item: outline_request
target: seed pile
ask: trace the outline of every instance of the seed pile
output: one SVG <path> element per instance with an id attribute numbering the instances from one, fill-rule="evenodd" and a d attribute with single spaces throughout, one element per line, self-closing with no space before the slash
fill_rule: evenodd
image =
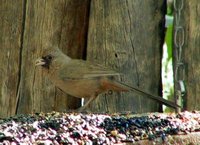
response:
<path id="1" fill-rule="evenodd" d="M 173 114 L 169 115 L 165 114 L 150 114 L 146 116 L 139 117 L 131 115 L 113 115 L 93 114 L 63 113 L 53 112 L 51 113 L 39 113 L 31 115 L 20 115 L 0 120 L 0 143 L 9 144 L 11 143 L 16 144 L 22 143 L 27 144 L 71 144 L 75 145 L 84 144 L 90 145 L 91 144 L 112 144 L 126 142 L 135 142 L 140 140 L 147 139 L 152 140 L 158 137 L 160 137 L 165 141 L 166 136 L 170 135 L 181 134 L 200 131 L 200 112 L 185 112 L 177 114 Z"/>

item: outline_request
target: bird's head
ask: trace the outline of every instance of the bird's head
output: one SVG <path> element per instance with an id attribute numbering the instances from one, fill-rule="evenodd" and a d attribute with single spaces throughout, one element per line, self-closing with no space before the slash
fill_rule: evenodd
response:
<path id="1" fill-rule="evenodd" d="M 53 60 L 53 57 L 50 53 L 49 55 L 43 56 L 42 57 L 37 59 L 35 63 L 36 66 L 41 66 L 47 69 L 49 69 L 50 65 L 51 64 Z"/>
<path id="2" fill-rule="evenodd" d="M 37 66 L 41 66 L 46 69 L 49 69 L 51 67 L 55 67 L 62 64 L 62 62 L 64 62 L 70 59 L 69 57 L 59 50 L 59 48 L 55 47 L 49 47 L 45 48 L 42 52 L 42 56 L 36 60 L 35 65 Z"/>

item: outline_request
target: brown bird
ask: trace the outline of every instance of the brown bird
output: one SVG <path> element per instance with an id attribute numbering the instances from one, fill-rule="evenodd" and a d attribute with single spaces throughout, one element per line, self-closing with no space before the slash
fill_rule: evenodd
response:
<path id="1" fill-rule="evenodd" d="M 72 59 L 59 50 L 57 47 L 49 47 L 43 50 L 42 57 L 36 60 L 36 66 L 42 66 L 43 70 L 50 80 L 59 88 L 68 94 L 80 98 L 87 98 L 89 99 L 84 106 L 81 107 L 80 110 L 84 110 L 99 94 L 112 90 L 118 92 L 127 91 L 131 90 L 146 94 L 152 99 L 159 101 L 168 106 L 175 108 L 179 106 L 174 103 L 157 96 L 152 95 L 148 93 L 144 92 L 137 88 L 126 85 L 119 82 L 114 79 L 115 76 L 119 76 L 119 73 L 116 72 L 98 64 L 95 64 L 91 62 L 77 59 Z"/>

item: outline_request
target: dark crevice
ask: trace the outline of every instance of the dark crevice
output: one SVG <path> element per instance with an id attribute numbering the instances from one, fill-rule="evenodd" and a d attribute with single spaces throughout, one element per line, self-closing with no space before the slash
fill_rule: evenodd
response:
<path id="1" fill-rule="evenodd" d="M 84 37 L 83 35 L 84 39 L 83 46 L 82 59 L 85 60 L 87 59 L 87 51 L 88 41 L 88 37 L 89 23 L 90 10 L 91 4 L 91 0 L 88 0 L 85 12 L 86 14 L 85 15 L 84 24 L 83 28 L 84 26 L 83 30 L 84 28 Z M 84 105 L 88 100 L 89 99 L 84 99 Z M 80 108 L 81 105 L 81 100 L 79 106 Z"/>
<path id="2" fill-rule="evenodd" d="M 160 73 L 161 71 L 159 80 L 158 84 L 159 82 L 158 94 L 159 96 L 163 96 L 163 92 L 162 94 L 163 90 L 162 77 L 162 61 L 163 47 L 165 40 L 165 16 L 167 13 L 167 3 L 168 2 L 164 1 L 161 8 L 160 12 L 162 15 L 163 16 L 161 20 L 160 19 L 159 27 L 160 33 L 159 31 L 160 40 L 160 44 L 159 48 L 161 57 L 160 62 Z M 159 112 L 163 112 L 163 108 L 162 105 L 159 105 Z"/>
<path id="3" fill-rule="evenodd" d="M 32 86 L 31 85 L 32 88 L 31 89 L 33 93 L 34 94 L 34 90 L 33 92 L 34 89 L 34 86 L 36 78 L 36 72 L 35 74 L 36 70 L 35 72 L 36 67 L 35 65 L 33 73 L 33 77 Z M 33 95 L 33 96 L 34 96 L 34 95 Z"/>
<path id="4" fill-rule="evenodd" d="M 87 51 L 88 41 L 88 37 L 89 23 L 90 14 L 91 4 L 91 0 L 88 0 L 87 8 L 86 9 L 86 13 L 85 18 L 86 16 L 84 27 L 85 25 L 85 33 L 84 37 L 85 39 L 83 52 L 82 59 L 86 60 L 87 58 Z"/>
<path id="5" fill-rule="evenodd" d="M 16 98 L 17 96 L 16 100 L 15 113 L 16 115 L 18 111 L 19 102 L 20 98 L 19 99 L 20 95 L 21 81 L 22 65 L 22 52 L 23 48 L 24 36 L 25 26 L 26 14 L 26 10 L 27 0 L 24 0 L 22 13 L 22 26 L 20 39 L 21 45 L 20 43 L 19 58 L 19 65 L 18 69 L 19 67 L 18 76 L 18 80 L 17 89 Z"/>

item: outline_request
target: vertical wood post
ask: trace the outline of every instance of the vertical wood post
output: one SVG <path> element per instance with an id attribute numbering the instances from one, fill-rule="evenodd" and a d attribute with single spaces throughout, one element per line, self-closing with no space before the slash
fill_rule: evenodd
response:
<path id="1" fill-rule="evenodd" d="M 200 22 L 200 4 L 198 0 L 190 1 L 185 1 L 183 0 L 183 7 L 181 15 L 180 22 L 184 29 L 184 44 L 182 50 L 183 50 L 182 55 L 184 66 L 184 72 L 185 72 L 184 76 L 185 80 L 184 80 L 186 88 L 186 95 L 182 98 L 183 100 L 183 104 L 184 110 L 199 110 L 200 108 L 200 79 L 200 47 L 199 49 L 200 43 L 200 26 L 199 28 Z M 175 56 L 174 55 L 174 60 L 176 60 L 177 54 L 177 50 L 178 49 L 174 48 L 174 52 Z M 182 1 L 178 1 L 176 2 L 180 2 Z"/>
<path id="2" fill-rule="evenodd" d="M 15 113 L 15 107 L 17 99 L 17 95 L 19 82 L 20 62 L 21 57 L 20 55 L 21 45 L 22 35 L 23 15 L 23 10 L 24 2 L 23 0 L 17 1 L 16 0 L 14 5 L 12 0 L 2 0 L 0 6 L 0 117 L 4 117 L 12 115 L 16 114 Z"/>
<path id="3" fill-rule="evenodd" d="M 164 19 L 166 8 L 166 2 L 164 1 L 155 2 L 154 0 L 143 1 L 139 0 L 128 0 L 124 1 L 118 0 L 96 0 L 91 2 L 90 16 L 89 23 L 88 45 L 87 52 L 87 59 L 91 61 L 96 61 L 112 68 L 125 75 L 120 80 L 132 86 L 136 86 L 153 94 L 158 95 L 162 95 L 161 82 L 161 64 L 162 46 L 164 39 Z M 103 95 L 97 98 L 91 106 L 91 110 L 115 112 L 120 111 L 148 112 L 153 111 L 159 111 L 159 105 L 155 102 L 151 100 L 146 96 L 139 94 L 139 95 L 134 92 L 110 95 Z"/>

